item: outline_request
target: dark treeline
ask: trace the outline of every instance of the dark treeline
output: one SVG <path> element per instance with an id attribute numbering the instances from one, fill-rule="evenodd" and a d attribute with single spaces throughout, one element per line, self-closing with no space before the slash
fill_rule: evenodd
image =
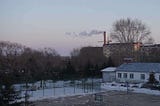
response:
<path id="1" fill-rule="evenodd" d="M 112 61 L 108 59 L 106 59 L 106 58 L 103 54 L 103 52 L 102 47 L 83 47 L 85 48 L 78 49 L 74 49 L 71 53 L 71 63 L 74 67 L 75 72 L 80 73 L 77 75 L 86 76 L 94 76 L 98 75 L 99 76 L 101 75 L 100 70 L 108 66 L 113 66 L 113 64 L 109 64 L 113 62 Z"/>
<path id="2" fill-rule="evenodd" d="M 37 50 L 32 49 L 16 43 L 7 42 L 1 41 L 0 44 L 0 76 L 1 78 L 5 76 L 4 74 L 9 73 L 11 79 L 12 78 L 12 83 L 19 83 L 25 81 L 26 79 L 29 81 L 34 81 L 51 79 L 55 80 L 62 79 L 69 79 L 74 78 L 91 77 L 100 76 L 100 69 L 101 69 L 107 66 L 107 64 L 113 65 L 112 64 L 111 60 L 108 61 L 103 55 L 102 48 L 100 47 L 86 47 L 79 49 L 75 49 L 71 52 L 71 56 L 66 57 L 62 56 L 59 55 L 54 49 L 48 48 Z"/>

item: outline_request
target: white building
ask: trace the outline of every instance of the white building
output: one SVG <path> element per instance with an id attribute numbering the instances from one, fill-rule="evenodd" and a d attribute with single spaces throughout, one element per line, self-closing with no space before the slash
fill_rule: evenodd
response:
<path id="1" fill-rule="evenodd" d="M 116 68 L 114 74 L 115 72 L 114 76 L 115 74 L 115 81 L 120 82 L 127 82 L 125 81 L 132 82 L 147 82 L 149 78 L 151 72 L 155 72 L 154 73 L 156 80 L 160 82 L 160 63 L 127 63 L 123 64 Z M 110 77 L 110 74 L 106 75 L 104 74 L 108 74 L 106 73 L 105 73 L 102 71 L 104 75 L 103 75 L 103 79 L 108 79 L 106 78 L 114 77 L 112 74 Z M 103 80 L 106 81 L 108 80 Z"/>
<path id="2" fill-rule="evenodd" d="M 116 71 L 115 73 L 116 68 L 114 67 L 110 67 L 106 68 L 100 71 L 104 74 L 102 74 L 103 76 L 103 82 L 110 82 L 115 81 L 116 77 L 115 78 L 116 74 Z"/>

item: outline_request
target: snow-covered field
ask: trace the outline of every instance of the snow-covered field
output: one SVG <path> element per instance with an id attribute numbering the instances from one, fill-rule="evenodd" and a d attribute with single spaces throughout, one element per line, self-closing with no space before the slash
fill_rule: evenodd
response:
<path id="1" fill-rule="evenodd" d="M 29 89 L 33 88 L 31 87 L 37 88 L 34 90 L 28 90 L 27 93 L 29 96 L 29 101 L 42 100 L 40 99 L 50 98 L 54 98 L 70 96 L 79 95 L 89 94 L 97 92 L 101 91 L 100 90 L 100 85 L 101 79 L 94 79 L 88 78 L 90 79 L 86 79 L 71 81 L 72 80 L 64 81 L 58 81 L 54 82 L 50 80 L 46 81 L 44 87 L 40 87 L 40 81 L 37 82 L 33 84 L 29 83 L 28 85 L 30 86 Z M 26 91 L 25 84 L 16 84 L 14 85 L 16 89 L 22 90 L 21 93 L 21 97 L 24 97 Z M 20 100 L 23 101 L 24 101 L 24 98 Z"/>
<path id="2" fill-rule="evenodd" d="M 142 84 L 129 84 L 128 88 L 128 92 L 142 93 L 147 94 L 156 95 L 160 95 L 160 91 L 156 90 L 147 89 L 145 88 L 141 88 Z M 127 93 L 127 88 L 126 84 L 122 83 L 118 83 L 112 82 L 114 83 L 102 83 L 101 86 L 102 89 L 109 90 L 122 91 L 126 91 Z"/>

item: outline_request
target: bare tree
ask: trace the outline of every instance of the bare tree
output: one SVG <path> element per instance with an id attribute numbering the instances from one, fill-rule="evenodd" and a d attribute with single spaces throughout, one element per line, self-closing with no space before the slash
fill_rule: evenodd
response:
<path id="1" fill-rule="evenodd" d="M 140 20 L 136 19 L 133 20 L 129 18 L 125 19 L 121 19 L 117 21 L 113 24 L 113 29 L 111 33 L 111 37 L 112 39 L 117 41 L 121 43 L 126 43 L 139 42 L 143 42 L 149 39 L 147 38 L 150 38 L 150 36 L 149 36 L 151 32 L 150 33 L 150 29 L 145 25 L 147 24 L 142 23 Z"/>
<path id="2" fill-rule="evenodd" d="M 78 48 L 74 48 L 71 52 L 70 54 L 72 58 L 73 57 L 78 56 L 80 52 L 80 49 Z"/>

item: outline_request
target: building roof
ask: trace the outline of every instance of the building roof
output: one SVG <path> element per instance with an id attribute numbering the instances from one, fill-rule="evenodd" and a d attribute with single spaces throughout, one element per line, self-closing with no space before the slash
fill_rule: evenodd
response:
<path id="1" fill-rule="evenodd" d="M 141 46 L 143 47 L 160 47 L 160 44 L 145 44 L 143 45 Z"/>
<path id="2" fill-rule="evenodd" d="M 102 70 L 100 71 L 105 72 L 114 72 L 116 69 L 116 67 L 108 67 Z"/>
<path id="3" fill-rule="evenodd" d="M 107 45 L 105 46 L 112 45 L 130 45 L 139 44 L 143 44 L 140 42 L 129 42 L 123 43 L 116 42 L 112 43 L 106 44 L 103 46 Z"/>
<path id="4" fill-rule="evenodd" d="M 125 63 L 121 65 L 116 69 L 116 71 L 120 71 L 133 72 L 153 72 L 160 73 L 160 63 Z"/>

